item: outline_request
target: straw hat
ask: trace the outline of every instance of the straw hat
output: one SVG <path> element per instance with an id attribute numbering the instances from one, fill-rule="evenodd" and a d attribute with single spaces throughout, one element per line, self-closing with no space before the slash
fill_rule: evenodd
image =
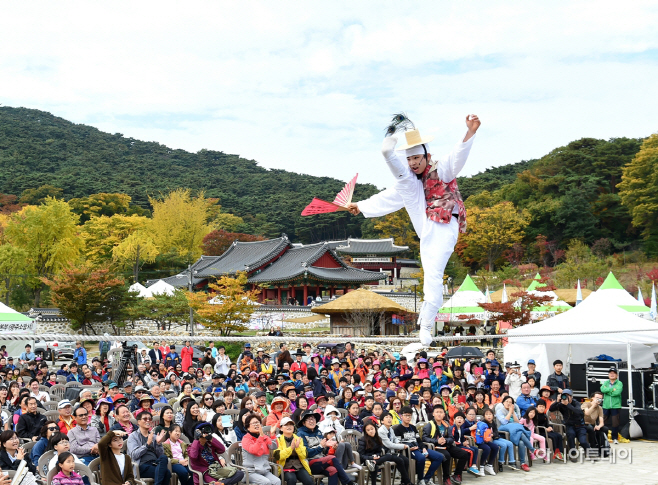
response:
<path id="1" fill-rule="evenodd" d="M 434 140 L 434 136 L 422 137 L 419 131 L 415 129 L 404 132 L 407 144 L 401 146 L 396 149 L 399 150 L 405 150 L 419 145 L 426 144 Z"/>

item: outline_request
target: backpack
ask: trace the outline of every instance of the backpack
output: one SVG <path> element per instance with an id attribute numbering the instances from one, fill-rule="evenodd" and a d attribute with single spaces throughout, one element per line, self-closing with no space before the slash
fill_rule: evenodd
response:
<path id="1" fill-rule="evenodd" d="M 487 442 L 491 442 L 493 438 L 493 432 L 485 422 L 481 421 L 477 423 L 477 429 L 473 432 L 476 439 L 476 444 L 481 444 Z"/>

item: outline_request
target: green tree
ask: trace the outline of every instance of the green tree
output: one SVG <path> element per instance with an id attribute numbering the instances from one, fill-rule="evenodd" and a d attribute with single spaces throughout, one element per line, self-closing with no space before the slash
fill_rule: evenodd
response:
<path id="1" fill-rule="evenodd" d="M 180 290 L 176 290 L 173 295 L 157 294 L 150 298 L 138 298 L 127 310 L 130 319 L 134 326 L 136 322 L 143 320 L 148 320 L 155 321 L 160 329 L 165 330 L 171 330 L 172 325 L 187 325 L 189 322 L 189 305 L 184 291 Z"/>
<path id="2" fill-rule="evenodd" d="M 80 222 L 84 223 L 93 217 L 104 216 L 112 216 L 116 214 L 124 214 L 128 213 L 130 206 L 131 198 L 128 194 L 114 193 L 98 193 L 80 198 L 73 198 L 68 201 L 72 211 L 80 216 Z"/>
<path id="3" fill-rule="evenodd" d="M 87 262 L 77 266 L 70 266 L 51 279 L 47 278 L 41 278 L 42 282 L 50 287 L 52 294 L 52 301 L 59 309 L 63 316 L 70 319 L 72 331 L 80 331 L 86 335 L 90 333 L 96 334 L 93 324 L 111 323 L 116 328 L 124 325 L 122 320 L 124 304 L 129 295 L 123 278 L 114 276 L 108 268 L 93 269 Z"/>
<path id="4" fill-rule="evenodd" d="M 648 244 L 649 249 L 652 254 L 658 253 L 658 134 L 654 134 L 645 140 L 640 149 L 633 159 L 623 170 L 622 181 L 618 184 L 620 200 L 629 209 L 632 219 L 632 224 L 642 230 L 642 234 Z"/>
<path id="5" fill-rule="evenodd" d="M 34 289 L 35 296 L 34 305 L 39 306 L 43 285 L 42 278 L 58 273 L 65 267 L 78 259 L 82 245 L 82 241 L 77 234 L 77 229 L 78 216 L 72 213 L 67 203 L 53 198 L 48 197 L 42 206 L 29 206 L 11 216 L 10 222 L 6 226 L 4 233 L 7 242 L 15 247 L 23 249 L 27 255 L 27 268 L 31 276 L 27 281 Z"/>
<path id="6" fill-rule="evenodd" d="M 572 240 L 566 251 L 564 262 L 558 264 L 555 268 L 554 280 L 557 286 L 564 288 L 573 288 L 576 284 L 579 278 L 584 285 L 585 280 L 593 285 L 597 278 L 605 276 L 609 270 L 609 268 L 605 261 L 593 254 L 590 248 L 580 240 Z"/>
<path id="7" fill-rule="evenodd" d="M 0 280 L 2 287 L 0 291 L 5 300 L 6 305 L 10 305 L 10 295 L 13 289 L 23 281 L 29 271 L 28 259 L 28 255 L 26 251 L 20 247 L 16 247 L 10 244 L 4 244 L 0 246 Z"/>
<path id="8" fill-rule="evenodd" d="M 28 205 L 40 205 L 45 203 L 48 198 L 61 199 L 63 198 L 63 189 L 53 186 L 48 183 L 37 188 L 31 188 L 23 191 L 19 200 L 20 203 Z"/>
<path id="9" fill-rule="evenodd" d="M 418 257 L 420 252 L 420 241 L 414 229 L 408 214 L 406 210 L 400 210 L 378 219 L 373 228 L 378 231 L 383 237 L 393 237 L 396 245 L 408 246 L 415 257 Z"/>

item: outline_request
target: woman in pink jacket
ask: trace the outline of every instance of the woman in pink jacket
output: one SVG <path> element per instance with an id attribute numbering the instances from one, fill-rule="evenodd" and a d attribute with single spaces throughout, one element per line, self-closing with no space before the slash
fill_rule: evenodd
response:
<path id="1" fill-rule="evenodd" d="M 269 458 L 270 451 L 278 447 L 277 441 L 262 433 L 261 419 L 256 415 L 251 413 L 245 420 L 245 428 L 247 432 L 242 439 L 241 444 L 242 445 L 243 465 L 249 473 L 249 482 L 258 485 L 281 485 L 281 480 L 271 473 Z"/>

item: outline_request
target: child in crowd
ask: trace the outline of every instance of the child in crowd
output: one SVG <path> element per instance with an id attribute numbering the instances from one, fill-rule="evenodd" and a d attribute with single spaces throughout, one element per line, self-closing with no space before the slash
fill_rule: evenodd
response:
<path id="1" fill-rule="evenodd" d="M 75 458 L 70 452 L 64 452 L 58 456 L 56 468 L 57 472 L 50 483 L 53 485 L 83 485 L 84 483 L 82 477 L 74 471 L 75 467 Z"/>

